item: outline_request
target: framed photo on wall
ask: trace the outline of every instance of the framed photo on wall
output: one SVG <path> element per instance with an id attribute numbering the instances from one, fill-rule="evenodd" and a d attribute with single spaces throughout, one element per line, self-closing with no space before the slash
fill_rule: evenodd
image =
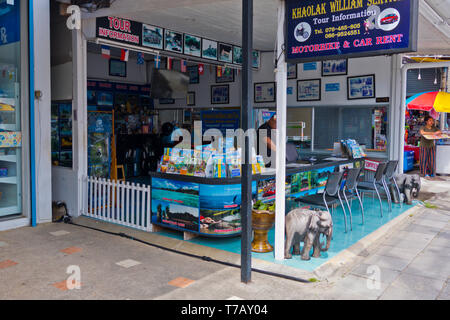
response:
<path id="1" fill-rule="evenodd" d="M 216 83 L 227 83 L 234 82 L 235 80 L 235 73 L 234 69 L 226 67 L 227 68 L 222 68 L 222 75 L 218 77 L 217 68 L 216 66 Z"/>
<path id="2" fill-rule="evenodd" d="M 186 102 L 187 106 L 194 106 L 195 104 L 195 92 L 189 92 L 187 93 Z"/>
<path id="3" fill-rule="evenodd" d="M 143 24 L 142 29 L 143 34 L 142 37 L 142 45 L 146 47 L 149 47 L 162 50 L 163 48 L 163 41 L 164 29 L 162 28 L 149 25 Z"/>
<path id="4" fill-rule="evenodd" d="M 321 99 L 321 79 L 312 79 L 310 80 L 298 80 L 297 83 L 297 101 L 320 101 Z"/>
<path id="5" fill-rule="evenodd" d="M 215 41 L 210 40 L 206 39 L 202 39 L 202 58 L 213 60 L 217 60 L 218 58 L 218 43 Z"/>
<path id="6" fill-rule="evenodd" d="M 170 51 L 172 52 L 183 53 L 183 34 L 178 32 L 171 31 L 166 29 L 165 31 L 164 50 Z"/>
<path id="7" fill-rule="evenodd" d="M 276 98 L 276 91 L 275 82 L 266 82 L 262 83 L 255 83 L 254 86 L 254 102 L 256 103 L 260 103 L 275 102 Z"/>
<path id="8" fill-rule="evenodd" d="M 289 63 L 287 63 L 287 79 L 297 79 L 297 64 Z"/>
<path id="9" fill-rule="evenodd" d="M 127 66 L 125 61 L 123 61 L 116 59 L 109 59 L 109 74 L 110 76 L 123 77 L 127 77 Z"/>
<path id="10" fill-rule="evenodd" d="M 218 57 L 219 61 L 225 62 L 228 63 L 233 63 L 233 47 L 234 46 L 223 43 L 219 43 L 218 50 L 219 55 Z"/>
<path id="11" fill-rule="evenodd" d="M 260 52 L 256 50 L 253 50 L 252 53 L 252 68 L 257 69 L 259 69 L 261 65 L 261 61 Z"/>
<path id="12" fill-rule="evenodd" d="M 194 65 L 195 66 L 189 66 L 188 65 L 187 70 L 189 77 L 189 84 L 198 84 L 199 82 L 199 77 L 198 66 Z"/>
<path id="13" fill-rule="evenodd" d="M 368 99 L 375 98 L 375 75 L 374 74 L 370 75 L 350 77 L 347 77 L 347 96 L 348 100 L 363 99 Z"/>
<path id="14" fill-rule="evenodd" d="M 233 63 L 236 64 L 242 65 L 243 61 L 242 51 L 242 47 L 237 46 L 233 46 Z"/>
<path id="15" fill-rule="evenodd" d="M 201 49 L 202 41 L 201 37 L 193 36 L 195 35 L 184 34 L 184 54 L 185 54 L 197 57 L 201 57 Z"/>
<path id="16" fill-rule="evenodd" d="M 342 59 L 338 60 L 328 60 L 322 61 L 322 76 L 330 76 L 347 75 L 348 73 L 348 59 Z"/>
<path id="17" fill-rule="evenodd" d="M 228 104 L 229 102 L 229 93 L 230 95 L 229 85 L 212 85 L 211 88 L 211 104 Z"/>

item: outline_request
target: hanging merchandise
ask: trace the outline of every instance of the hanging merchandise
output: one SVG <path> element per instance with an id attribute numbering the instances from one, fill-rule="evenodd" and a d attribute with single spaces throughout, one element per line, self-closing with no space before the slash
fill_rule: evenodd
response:
<path id="1" fill-rule="evenodd" d="M 114 120 L 113 112 L 88 112 L 88 172 L 89 176 L 101 178 L 111 178 L 111 166 L 113 165 L 112 152 L 113 154 L 112 145 L 114 139 L 113 118 Z"/>
<path id="2" fill-rule="evenodd" d="M 217 76 L 218 78 L 222 77 L 222 68 L 221 66 L 217 66 L 216 70 L 217 72 Z"/>

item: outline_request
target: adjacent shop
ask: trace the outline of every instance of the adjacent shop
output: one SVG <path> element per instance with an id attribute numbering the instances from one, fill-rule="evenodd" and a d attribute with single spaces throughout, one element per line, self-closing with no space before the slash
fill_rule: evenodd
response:
<path id="1" fill-rule="evenodd" d="M 47 119 L 47 108 L 38 106 L 45 106 L 50 96 L 49 91 L 49 67 L 44 56 L 49 57 L 49 51 L 46 47 L 49 43 L 49 34 L 42 31 L 49 14 L 48 7 L 43 3 L 21 0 L 11 1 L 0 1 L 0 230 L 21 227 L 51 221 L 51 190 L 50 175 L 46 176 L 39 172 L 50 172 L 50 164 L 46 153 L 40 150 L 49 149 L 48 136 L 50 123 Z M 33 25 L 34 14 L 40 14 L 43 25 Z M 34 42 L 34 33 L 41 34 L 39 44 Z M 42 196 L 37 198 L 36 189 L 41 190 Z"/>

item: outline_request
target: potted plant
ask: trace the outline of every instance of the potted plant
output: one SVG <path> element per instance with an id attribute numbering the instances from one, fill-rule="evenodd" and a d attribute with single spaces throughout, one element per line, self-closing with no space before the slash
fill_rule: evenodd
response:
<path id="1" fill-rule="evenodd" d="M 253 204 L 252 213 L 252 226 L 254 233 L 252 244 L 252 251 L 262 253 L 269 252 L 273 251 L 273 248 L 268 241 L 268 232 L 273 226 L 275 219 L 275 203 L 263 203 L 260 199 L 257 202 Z"/>

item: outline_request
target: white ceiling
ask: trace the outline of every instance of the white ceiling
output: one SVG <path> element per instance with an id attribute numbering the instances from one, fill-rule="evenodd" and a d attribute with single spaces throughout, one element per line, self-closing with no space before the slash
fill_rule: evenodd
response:
<path id="1" fill-rule="evenodd" d="M 115 0 L 110 9 L 101 9 L 94 13 L 85 13 L 83 18 L 92 18 L 100 16 L 113 15 L 145 23 L 152 24 L 182 32 L 195 34 L 203 37 L 239 45 L 241 41 L 242 0 Z M 419 29 L 419 53 L 426 54 L 437 54 L 450 55 L 450 4 L 450 0 L 420 0 Z M 254 48 L 265 51 L 274 49 L 276 40 L 277 24 L 277 10 L 278 0 L 254 0 Z M 436 18 L 440 16 L 442 21 Z"/>

